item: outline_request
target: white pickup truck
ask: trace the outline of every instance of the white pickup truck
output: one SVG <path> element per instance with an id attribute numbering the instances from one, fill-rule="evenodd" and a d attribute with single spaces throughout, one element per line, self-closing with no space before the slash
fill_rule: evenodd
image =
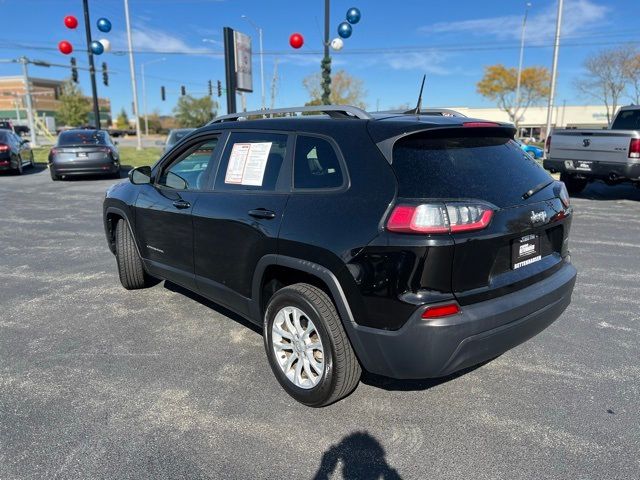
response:
<path id="1" fill-rule="evenodd" d="M 553 130 L 551 135 L 547 137 L 545 148 L 546 157 L 543 162 L 544 168 L 554 173 L 559 172 L 570 194 L 580 193 L 590 181 L 602 180 L 609 185 L 614 185 L 628 180 L 640 188 L 640 106 L 634 105 L 620 108 L 609 130 L 581 130 L 573 129 Z"/>

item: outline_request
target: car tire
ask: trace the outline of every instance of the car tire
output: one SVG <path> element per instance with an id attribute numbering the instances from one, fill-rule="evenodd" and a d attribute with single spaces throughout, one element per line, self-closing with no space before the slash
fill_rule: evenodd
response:
<path id="1" fill-rule="evenodd" d="M 14 170 L 14 173 L 17 175 L 22 175 L 23 173 L 23 169 L 22 160 L 21 156 L 18 156 L 17 161 L 17 166 Z"/>
<path id="2" fill-rule="evenodd" d="M 361 368 L 345 332 L 340 318 L 330 297 L 322 290 L 309 284 L 299 283 L 278 290 L 269 301 L 264 317 L 264 344 L 268 360 L 277 379 L 286 392 L 297 401 L 311 407 L 324 407 L 350 394 L 360 382 Z"/>
<path id="3" fill-rule="evenodd" d="M 35 164 L 33 152 L 31 152 L 30 157 L 30 164 L 31 168 L 35 168 Z"/>
<path id="4" fill-rule="evenodd" d="M 588 182 L 586 179 L 579 179 L 574 176 L 567 173 L 561 173 L 560 179 L 565 185 L 569 194 L 574 195 L 581 193 L 585 188 Z"/>
<path id="5" fill-rule="evenodd" d="M 119 276 L 122 286 L 126 289 L 130 290 L 150 287 L 156 284 L 157 280 L 152 277 L 145 272 L 142 261 L 138 253 L 133 236 L 126 221 L 120 218 L 116 226 L 116 233 L 115 237 L 116 243 L 116 258 Z"/>
<path id="6" fill-rule="evenodd" d="M 59 181 L 61 178 L 61 176 L 54 173 L 54 172 L 50 165 L 49 169 L 50 175 L 52 180 L 55 181 Z"/>

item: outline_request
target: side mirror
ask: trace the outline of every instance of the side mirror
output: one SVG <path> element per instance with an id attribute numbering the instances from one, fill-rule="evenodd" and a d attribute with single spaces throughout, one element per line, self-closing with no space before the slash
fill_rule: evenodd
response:
<path id="1" fill-rule="evenodd" d="M 151 174 L 152 174 L 150 166 L 140 166 L 142 167 L 137 167 L 129 171 L 128 175 L 129 179 L 132 184 L 137 185 L 149 184 L 151 181 Z"/>

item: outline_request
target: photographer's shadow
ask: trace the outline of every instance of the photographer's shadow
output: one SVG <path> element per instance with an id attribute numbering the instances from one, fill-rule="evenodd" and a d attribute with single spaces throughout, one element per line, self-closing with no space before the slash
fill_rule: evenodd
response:
<path id="1" fill-rule="evenodd" d="M 385 457 L 386 453 L 383 447 L 372 435 L 364 431 L 353 433 L 343 438 L 337 445 L 333 445 L 323 454 L 320 466 L 314 476 L 314 480 L 322 480 L 330 478 L 335 472 L 340 463 L 342 466 L 342 479 L 360 479 L 364 480 L 371 479 L 401 479 L 399 473 L 391 466 L 387 462 Z"/>

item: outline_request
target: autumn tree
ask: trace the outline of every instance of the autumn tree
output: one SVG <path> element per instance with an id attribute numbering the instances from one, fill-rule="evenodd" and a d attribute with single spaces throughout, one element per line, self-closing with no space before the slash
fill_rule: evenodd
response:
<path id="1" fill-rule="evenodd" d="M 537 103 L 549 96 L 550 84 L 550 75 L 546 67 L 530 67 L 522 69 L 519 99 L 516 99 L 517 79 L 517 69 L 505 67 L 504 65 L 498 64 L 486 67 L 483 78 L 477 84 L 477 92 L 483 96 L 497 103 L 498 107 L 507 113 L 511 121 L 517 126 L 522 119 L 528 107 Z"/>
<path id="2" fill-rule="evenodd" d="M 583 93 L 604 103 L 609 124 L 618 107 L 627 87 L 628 80 L 626 76 L 626 68 L 632 57 L 632 53 L 627 48 L 604 50 L 587 58 L 584 63 L 584 68 L 586 72 L 583 77 L 576 81 L 576 87 Z"/>
<path id="3" fill-rule="evenodd" d="M 60 102 L 60 106 L 56 115 L 58 122 L 63 125 L 70 126 L 80 126 L 88 123 L 89 115 L 91 109 L 91 105 L 88 99 L 83 95 L 81 90 L 78 85 L 71 81 L 66 81 L 61 88 L 61 93 L 59 97 Z"/>
<path id="4" fill-rule="evenodd" d="M 189 95 L 185 95 L 180 97 L 174 111 L 176 119 L 181 128 L 197 128 L 204 125 L 216 116 L 218 105 L 210 96 L 206 96 L 199 98 L 195 98 Z"/>
<path id="5" fill-rule="evenodd" d="M 330 103 L 336 105 L 351 105 L 366 109 L 366 103 L 363 101 L 366 94 L 363 81 L 350 75 L 345 70 L 339 70 L 332 76 L 331 85 Z M 316 73 L 303 78 L 303 84 L 309 93 L 310 99 L 305 105 L 322 105 L 322 77 L 320 73 Z"/>

